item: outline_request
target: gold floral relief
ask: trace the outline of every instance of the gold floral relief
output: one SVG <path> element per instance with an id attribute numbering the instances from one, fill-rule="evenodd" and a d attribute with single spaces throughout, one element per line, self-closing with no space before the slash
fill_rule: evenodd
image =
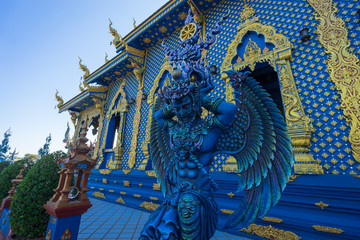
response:
<path id="1" fill-rule="evenodd" d="M 232 69 L 240 71 L 247 67 L 254 71 L 256 63 L 260 63 L 267 62 L 277 72 L 280 84 L 280 91 L 283 99 L 284 113 L 288 127 L 289 132 L 292 142 L 295 159 L 294 171 L 298 174 L 319 174 L 323 173 L 322 167 L 314 159 L 309 149 L 311 136 L 313 129 L 310 119 L 304 112 L 304 108 L 301 102 L 293 76 L 290 64 L 292 46 L 290 42 L 284 35 L 276 33 L 275 27 L 270 26 L 266 26 L 258 22 L 258 18 L 255 15 L 255 11 L 250 7 L 246 5 L 243 11 L 240 15 L 240 23 L 238 29 L 239 31 L 230 45 L 221 67 L 222 78 L 226 83 L 226 100 L 231 102 L 234 97 L 234 90 L 231 85 L 228 76 L 223 72 Z M 237 49 L 239 45 L 243 44 L 243 38 L 249 32 L 255 32 L 256 34 L 264 36 L 265 43 L 270 43 L 275 47 L 271 50 L 266 47 L 262 50 L 257 43 L 250 39 L 245 48 L 243 56 L 238 56 Z"/>
<path id="2" fill-rule="evenodd" d="M 350 43 L 348 39 L 348 31 L 343 20 L 335 15 L 338 11 L 332 0 L 308 0 L 309 3 L 315 11 L 315 18 L 320 21 L 317 27 L 317 32 L 319 37 L 319 41 L 324 47 L 326 53 L 330 54 L 330 57 L 327 62 L 327 69 L 329 73 L 331 81 L 333 82 L 340 95 L 341 106 L 343 113 L 347 120 L 348 125 L 350 126 L 349 141 L 351 143 L 353 155 L 356 161 L 360 163 L 360 68 L 358 56 L 348 50 Z"/>

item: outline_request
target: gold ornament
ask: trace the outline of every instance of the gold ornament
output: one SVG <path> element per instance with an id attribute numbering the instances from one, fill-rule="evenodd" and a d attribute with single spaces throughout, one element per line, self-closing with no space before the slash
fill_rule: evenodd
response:
<path id="1" fill-rule="evenodd" d="M 180 39 L 183 41 L 190 38 L 195 35 L 197 28 L 196 24 L 194 23 L 190 23 L 186 25 L 182 28 L 182 29 L 180 33 Z"/>
<path id="2" fill-rule="evenodd" d="M 300 240 L 300 237 L 294 233 L 289 231 L 286 231 L 275 228 L 270 225 L 269 226 L 265 226 L 253 224 L 252 224 L 248 226 L 249 227 L 241 230 L 239 230 L 247 233 L 254 234 L 260 237 L 268 239 L 285 240 Z"/>
<path id="3" fill-rule="evenodd" d="M 314 225 L 312 227 L 318 231 L 325 232 L 333 233 L 338 234 L 340 234 L 344 232 L 344 230 L 336 228 L 324 226 Z"/>
<path id="4" fill-rule="evenodd" d="M 321 208 L 322 209 L 323 209 L 329 206 L 330 205 L 325 203 L 321 201 L 316 203 L 315 204 L 315 205 Z"/>
<path id="5" fill-rule="evenodd" d="M 347 49 L 350 47 L 350 42 L 348 38 L 348 31 L 343 19 L 335 15 L 338 11 L 332 0 L 308 0 L 309 3 L 315 11 L 315 19 L 320 20 L 317 28 L 317 32 L 319 37 L 319 41 L 330 56 L 327 61 L 327 70 L 329 73 L 331 81 L 333 82 L 340 95 L 341 107 L 348 123 L 350 127 L 349 138 L 352 148 L 352 152 L 355 160 L 360 163 L 360 80 L 360 67 L 358 57 Z"/>
<path id="6" fill-rule="evenodd" d="M 145 209 L 153 211 L 157 209 L 157 207 L 161 206 L 158 204 L 156 204 L 152 202 L 146 202 L 146 201 L 142 203 L 138 206 L 144 208 L 145 208 Z"/>

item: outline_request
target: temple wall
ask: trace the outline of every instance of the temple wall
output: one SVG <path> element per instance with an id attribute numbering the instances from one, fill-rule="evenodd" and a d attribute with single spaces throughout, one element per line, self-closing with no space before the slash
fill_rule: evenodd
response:
<path id="1" fill-rule="evenodd" d="M 341 228 L 348 232 L 354 231 L 356 220 L 352 214 L 360 213 L 358 207 L 353 206 L 352 194 L 358 197 L 359 192 L 354 175 L 360 175 L 360 163 L 355 160 L 349 140 L 350 129 L 341 107 L 341 97 L 327 70 L 330 55 L 319 41 L 318 28 L 319 20 L 315 19 L 313 7 L 305 0 L 284 1 L 262 0 L 252 0 L 251 4 L 261 24 L 274 27 L 277 33 L 284 35 L 292 44 L 292 57 L 289 62 L 297 90 L 305 113 L 312 122 L 313 130 L 311 137 L 310 153 L 324 170 L 324 175 L 314 176 L 295 176 L 290 182 L 279 204 L 270 212 L 270 216 L 283 219 L 286 223 L 271 222 L 272 225 L 295 232 L 300 236 L 309 236 L 318 230 L 302 225 L 317 214 L 327 219 L 317 219 L 312 222 Z M 89 180 L 92 195 L 111 202 L 116 202 L 147 211 L 153 211 L 162 201 L 162 195 L 153 172 L 149 169 L 146 139 L 151 102 L 149 96 L 161 69 L 164 64 L 164 52 L 160 41 L 146 50 L 145 69 L 142 77 L 144 82 L 143 90 L 148 98 L 142 101 L 141 108 L 137 108 L 137 103 L 129 104 L 124 130 L 122 164 L 122 168 L 110 169 L 106 163 L 111 160 L 108 154 L 103 160 Z M 230 16 L 224 23 L 216 44 L 211 47 L 207 55 L 208 61 L 220 70 L 229 47 L 238 32 L 239 17 L 244 5 L 243 1 L 222 1 L 205 13 L 205 32 L 211 30 L 222 15 L 230 8 Z M 243 194 L 236 193 L 237 174 L 223 172 L 227 156 L 220 155 L 216 157 L 211 169 L 221 189 L 215 195 L 219 203 L 220 221 L 224 220 L 228 214 L 235 209 Z M 359 34 L 360 30 L 357 1 L 337 1 L 338 14 L 345 22 L 350 42 L 350 49 L 359 59 L 360 53 Z M 106 107 L 108 111 L 124 80 L 127 99 L 136 99 L 139 84 L 134 74 L 130 74 L 118 79 L 110 85 Z M 136 146 L 136 159 L 134 167 L 130 168 L 128 163 L 134 131 L 135 115 L 136 111 L 140 111 L 139 128 Z M 216 86 L 213 92 L 214 96 L 226 98 L 226 84 L 219 74 L 212 78 Z M 171 48 L 179 48 L 179 29 L 162 40 Z M 311 37 L 308 42 L 301 42 L 299 31 L 304 27 L 309 28 Z M 327 212 L 313 204 L 322 200 L 334 207 Z M 104 119 L 100 137 L 100 148 L 107 134 L 106 127 L 109 120 Z M 331 235 L 323 238 L 318 235 L 317 239 L 337 239 Z M 343 175 L 337 184 L 334 175 Z M 345 206 L 351 206 L 351 211 L 344 211 Z M 257 220 L 257 223 L 265 224 L 266 220 Z M 337 199 L 338 195 L 343 195 L 343 200 Z M 341 219 L 350 219 L 341 223 Z M 305 208 L 303 213 L 298 211 Z M 168 73 L 164 72 L 164 79 Z"/>

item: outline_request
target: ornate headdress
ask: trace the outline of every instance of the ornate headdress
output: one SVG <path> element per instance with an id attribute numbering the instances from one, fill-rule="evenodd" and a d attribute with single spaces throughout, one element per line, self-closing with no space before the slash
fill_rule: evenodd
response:
<path id="1" fill-rule="evenodd" d="M 222 23 L 229 16 L 229 12 L 221 18 L 219 22 L 216 23 L 215 29 L 207 33 L 204 40 L 200 40 L 200 26 L 195 22 L 190 8 L 188 15 L 185 21 L 185 24 L 180 33 L 181 50 L 171 49 L 163 43 L 161 44 L 165 50 L 169 60 L 173 65 L 172 80 L 170 85 L 164 87 L 162 91 L 158 94 L 160 98 L 169 103 L 173 100 L 190 94 L 194 100 L 198 100 L 201 88 L 205 87 L 210 80 L 210 64 L 206 64 L 202 56 L 202 50 L 208 50 L 216 41 L 216 35 L 220 33 Z"/>

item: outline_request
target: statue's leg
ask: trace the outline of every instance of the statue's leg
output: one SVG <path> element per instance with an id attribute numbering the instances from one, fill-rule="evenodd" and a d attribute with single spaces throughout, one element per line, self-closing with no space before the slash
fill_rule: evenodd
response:
<path id="1" fill-rule="evenodd" d="M 216 229 L 217 221 L 217 208 L 207 199 L 201 196 L 200 193 L 193 191 L 185 192 L 181 195 L 178 206 L 178 211 L 181 228 L 181 239 L 186 240 L 209 240 L 213 235 Z"/>

